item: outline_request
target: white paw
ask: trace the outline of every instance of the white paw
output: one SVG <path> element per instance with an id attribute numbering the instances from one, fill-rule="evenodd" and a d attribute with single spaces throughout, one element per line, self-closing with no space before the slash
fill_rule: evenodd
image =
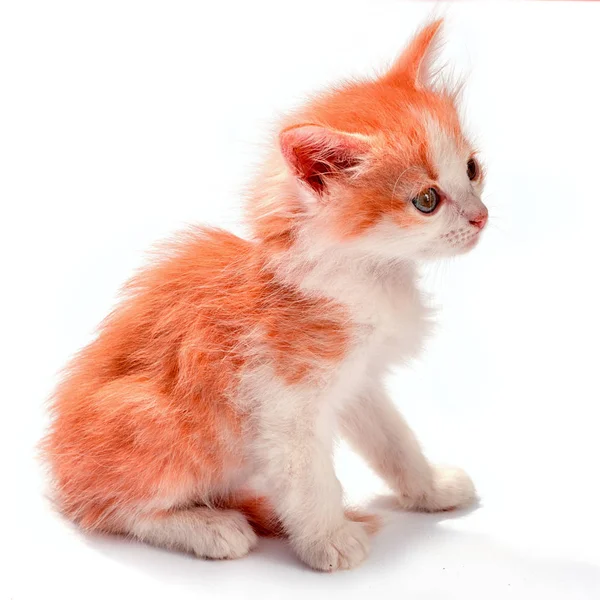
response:
<path id="1" fill-rule="evenodd" d="M 342 527 L 326 535 L 316 539 L 307 540 L 294 544 L 299 557 L 312 568 L 323 571 L 332 571 L 342 569 L 350 569 L 361 563 L 369 552 L 369 540 L 365 528 L 360 522 L 346 521 Z"/>
<path id="2" fill-rule="evenodd" d="M 253 548 L 257 545 L 257 535 L 245 517 L 237 511 L 223 511 L 218 514 L 198 532 L 197 536 L 192 545 L 194 553 L 201 558 L 228 559 L 239 558 L 246 555 Z"/>
<path id="3" fill-rule="evenodd" d="M 421 492 L 419 496 L 410 498 L 400 497 L 400 503 L 404 508 L 431 512 L 446 511 L 469 506 L 476 500 L 477 496 L 473 482 L 465 471 L 456 467 L 443 467 L 433 467 L 433 476 L 430 488 Z"/>

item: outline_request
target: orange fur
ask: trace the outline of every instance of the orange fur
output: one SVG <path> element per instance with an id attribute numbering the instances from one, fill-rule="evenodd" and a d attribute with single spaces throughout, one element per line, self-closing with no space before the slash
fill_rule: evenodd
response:
<path id="1" fill-rule="evenodd" d="M 237 382 L 237 373 L 245 366 L 246 336 L 253 331 L 265 331 L 264 338 L 274 356 L 280 376 L 293 385 L 308 376 L 316 361 L 333 362 L 343 357 L 346 345 L 343 309 L 308 297 L 278 283 L 265 267 L 261 248 L 223 231 L 196 228 L 163 250 L 168 256 L 142 272 L 126 286 L 127 298 L 101 326 L 97 339 L 74 359 L 54 396 L 52 431 L 42 446 L 52 468 L 64 512 L 86 527 L 118 528 L 112 514 L 161 496 L 178 504 L 203 501 L 211 490 L 228 488 L 244 465 L 245 414 L 227 399 L 227 391 Z"/>

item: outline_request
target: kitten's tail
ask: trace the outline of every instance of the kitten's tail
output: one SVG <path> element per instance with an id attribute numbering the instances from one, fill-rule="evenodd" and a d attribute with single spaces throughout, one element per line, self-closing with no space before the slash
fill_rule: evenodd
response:
<path id="1" fill-rule="evenodd" d="M 231 498 L 220 507 L 235 510 L 244 514 L 258 535 L 266 537 L 273 537 L 282 538 L 287 536 L 283 526 L 268 498 L 254 495 L 244 495 Z M 347 508 L 344 513 L 347 519 L 357 522 L 362 523 L 368 534 L 373 535 L 381 529 L 382 521 L 378 515 L 367 513 L 355 508 Z"/>

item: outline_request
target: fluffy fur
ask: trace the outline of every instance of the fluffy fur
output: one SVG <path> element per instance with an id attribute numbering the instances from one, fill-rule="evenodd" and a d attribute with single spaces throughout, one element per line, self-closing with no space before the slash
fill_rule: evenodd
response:
<path id="1" fill-rule="evenodd" d="M 480 198 L 483 174 L 474 158 L 474 150 L 462 133 L 452 92 L 432 86 L 431 53 L 441 24 L 438 20 L 421 30 L 388 72 L 376 79 L 345 84 L 318 96 L 284 121 L 273 149 L 255 183 L 247 207 L 253 235 L 249 242 L 219 229 L 193 228 L 162 248 L 157 259 L 126 286 L 123 301 L 102 324 L 95 340 L 72 360 L 52 400 L 52 427 L 43 444 L 61 510 L 84 529 L 127 534 L 157 545 L 185 550 L 207 558 L 241 557 L 256 545 L 256 532 L 286 535 L 301 560 L 313 568 L 327 571 L 357 566 L 365 557 L 376 518 L 343 509 L 342 490 L 332 466 L 333 441 L 339 431 L 397 493 L 400 504 L 407 509 L 434 511 L 469 505 L 476 492 L 463 470 L 434 468 L 425 458 L 415 437 L 384 392 L 381 381 L 389 365 L 410 360 L 418 353 L 429 328 L 430 313 L 416 285 L 418 261 L 465 252 L 476 244 L 488 216 Z M 411 200 L 430 187 L 437 190 L 440 204 L 429 215 L 419 211 Z"/>

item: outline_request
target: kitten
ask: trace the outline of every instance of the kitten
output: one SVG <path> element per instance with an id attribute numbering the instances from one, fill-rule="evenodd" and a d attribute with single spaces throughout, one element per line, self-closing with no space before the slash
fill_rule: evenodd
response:
<path id="1" fill-rule="evenodd" d="M 416 285 L 419 261 L 466 252 L 476 244 L 488 218 L 480 198 L 484 173 L 460 126 L 453 93 L 432 85 L 431 58 L 442 21 L 427 25 L 386 73 L 376 79 L 345 84 L 319 95 L 283 122 L 276 145 L 251 191 L 247 210 L 254 235 L 250 242 L 218 229 L 192 228 L 165 246 L 159 259 L 136 275 L 125 289 L 124 301 L 103 321 L 96 339 L 73 359 L 53 397 L 51 430 L 42 445 L 55 485 L 57 503 L 65 514 L 84 528 L 134 536 L 149 543 L 212 558 L 240 558 L 257 544 L 256 532 L 285 534 L 300 559 L 315 569 L 327 571 L 355 567 L 366 557 L 375 517 L 344 510 L 341 487 L 334 472 L 331 449 L 338 430 L 397 494 L 401 508 L 437 512 L 467 505 L 476 498 L 472 482 L 461 469 L 433 467 L 423 455 L 417 440 L 385 393 L 382 380 L 389 366 L 411 360 L 419 351 L 429 328 L 429 311 Z"/>

